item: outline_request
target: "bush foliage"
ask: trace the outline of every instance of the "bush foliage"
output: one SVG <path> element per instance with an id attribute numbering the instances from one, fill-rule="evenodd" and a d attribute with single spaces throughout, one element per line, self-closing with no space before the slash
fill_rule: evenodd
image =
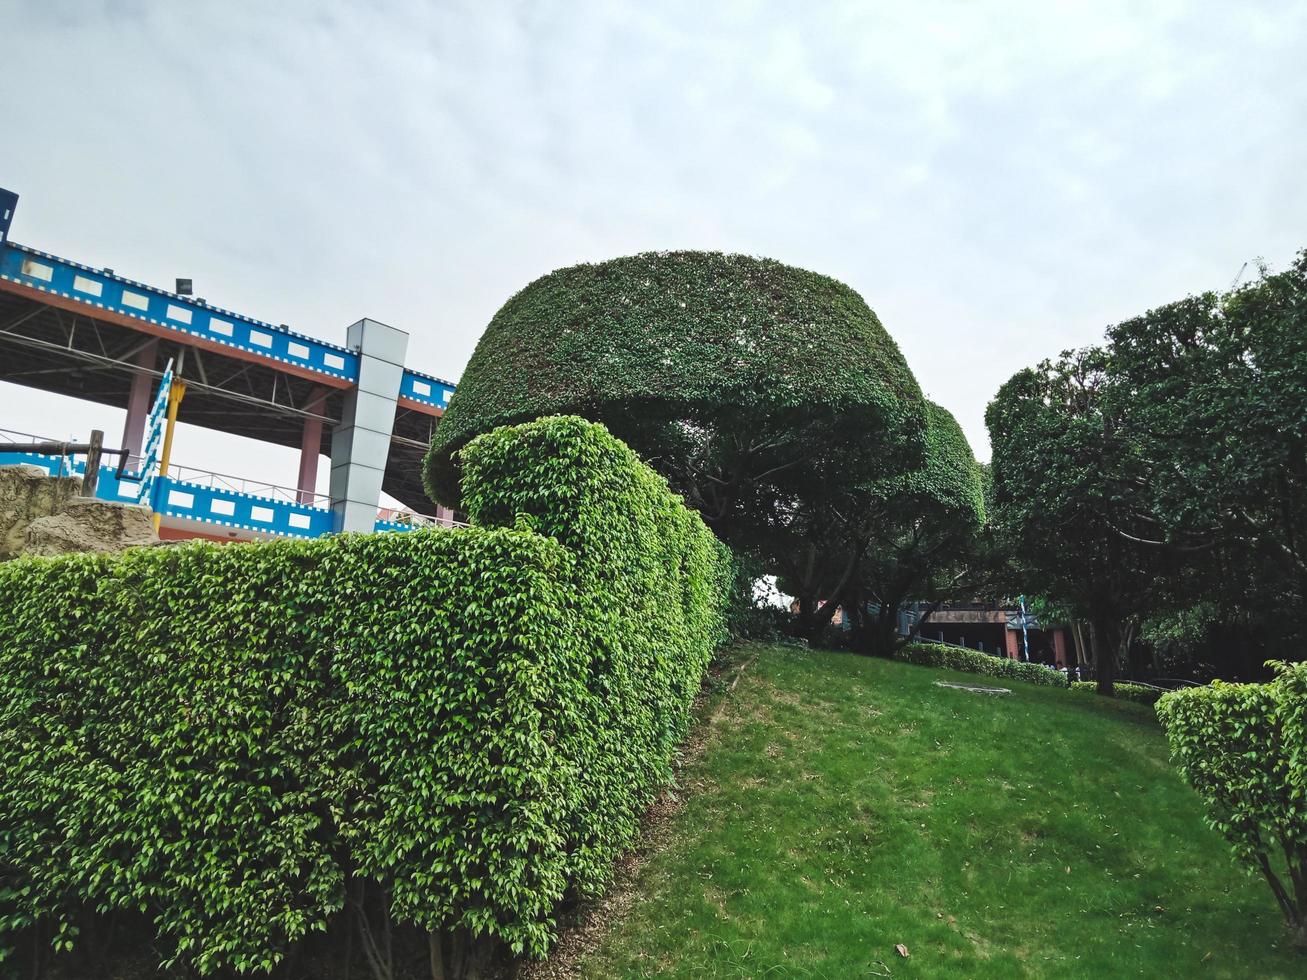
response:
<path id="1" fill-rule="evenodd" d="M 1236 858 L 1262 874 L 1275 895 L 1295 943 L 1307 948 L 1307 664 L 1277 665 L 1278 676 L 1269 684 L 1227 684 L 1216 680 L 1209 686 L 1166 693 L 1155 707 L 1181 773 L 1208 805 L 1208 823 L 1228 838 Z"/>
<path id="2" fill-rule="evenodd" d="M 569 886 L 589 893 L 600 887 L 668 770 L 707 660 L 724 634 L 724 608 L 732 571 L 725 549 L 652 471 L 602 428 L 575 418 L 553 418 L 485 435 L 462 450 L 470 528 L 227 546 L 198 543 L 173 548 L 16 561 L 0 567 L 0 938 L 37 927 L 61 949 L 71 948 L 89 910 L 145 912 L 154 922 L 165 957 L 200 972 L 268 970 L 298 939 L 325 927 L 355 881 L 385 892 L 393 920 L 433 931 L 461 927 L 538 955 L 552 940 L 554 908 Z"/>
<path id="3" fill-rule="evenodd" d="M 455 504 L 459 491 L 457 451 L 478 433 L 545 415 L 571 412 L 603 423 L 644 457 L 717 528 L 741 520 L 747 529 L 757 526 L 759 504 L 750 497 L 759 484 L 800 492 L 816 471 L 865 463 L 870 474 L 918 462 L 924 446 L 925 414 L 920 389 L 900 351 L 861 296 L 835 279 L 770 260 L 708 252 L 681 251 L 643 254 L 556 270 L 526 286 L 504 304 L 489 323 L 435 432 L 424 474 L 432 498 Z"/>
<path id="4" fill-rule="evenodd" d="M 1139 684 L 1128 682 L 1114 682 L 1112 697 L 1118 699 L 1146 705 L 1152 705 L 1156 703 L 1164 692 Z M 1076 681 L 1071 684 L 1072 690 L 1081 693 L 1095 693 L 1098 689 L 1097 683 L 1090 681 Z"/>
<path id="5" fill-rule="evenodd" d="M 865 514 L 866 543 L 843 591 L 845 609 L 865 610 L 874 596 L 877 612 L 854 618 L 863 620 L 859 644 L 869 653 L 886 653 L 897 644 L 896 626 L 903 604 L 912 599 L 932 603 L 974 596 L 984 588 L 990 561 L 982 534 L 986 518 L 983 473 L 958 422 L 945 408 L 927 401 L 927 445 L 924 465 L 914 470 L 881 478 L 869 485 L 858 504 Z M 803 574 L 802 551 L 798 548 L 787 580 L 799 585 L 814 576 Z M 808 597 L 821 597 L 820 587 Z"/>
<path id="6" fill-rule="evenodd" d="M 895 659 L 918 665 L 936 667 L 1032 683 L 1045 686 L 1067 686 L 1066 676 L 1057 669 L 1038 664 L 1020 661 L 944 644 L 922 643 L 910 643 L 896 650 L 893 655 Z"/>

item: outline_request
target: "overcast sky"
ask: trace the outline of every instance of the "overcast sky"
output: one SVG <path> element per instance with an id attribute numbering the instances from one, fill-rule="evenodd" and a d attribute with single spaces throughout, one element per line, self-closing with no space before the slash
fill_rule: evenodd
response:
<path id="1" fill-rule="evenodd" d="M 12 239 L 163 287 L 186 275 L 209 302 L 340 343 L 348 323 L 366 315 L 410 332 L 410 366 L 456 381 L 489 317 L 520 286 L 556 267 L 651 249 L 706 248 L 762 255 L 829 274 L 859 290 L 900 345 L 926 393 L 957 414 L 979 458 L 989 458 L 982 412 L 998 386 L 1019 367 L 1100 337 L 1108 324 L 1188 293 L 1229 286 L 1245 261 L 1259 257 L 1281 267 L 1307 242 L 1307 4 L 816 2 L 297 3 L 0 1 L 6 96 L 0 123 L 0 185 L 21 193 Z M 116 445 L 123 414 L 0 384 L 0 427 L 62 437 L 102 426 Z M 174 457 L 180 463 L 292 484 L 294 453 L 190 428 L 180 434 Z"/>

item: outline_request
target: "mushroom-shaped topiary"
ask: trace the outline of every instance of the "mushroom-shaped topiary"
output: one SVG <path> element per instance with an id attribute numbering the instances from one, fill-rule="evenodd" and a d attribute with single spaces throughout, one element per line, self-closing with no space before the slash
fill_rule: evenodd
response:
<path id="1" fill-rule="evenodd" d="M 447 504 L 458 505 L 458 450 L 482 431 L 551 414 L 576 414 L 603 423 L 657 469 L 727 541 L 748 530 L 759 511 L 803 499 L 812 481 L 861 480 L 919 464 L 924 443 L 925 409 L 919 387 L 895 343 L 857 292 L 834 279 L 763 258 L 684 251 L 644 254 L 558 270 L 529 284 L 502 307 L 488 326 L 433 437 L 424 472 L 429 494 Z"/>

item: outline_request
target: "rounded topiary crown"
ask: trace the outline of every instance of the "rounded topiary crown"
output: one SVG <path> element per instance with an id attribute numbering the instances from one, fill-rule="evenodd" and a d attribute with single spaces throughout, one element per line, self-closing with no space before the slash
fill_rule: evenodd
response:
<path id="1" fill-rule="evenodd" d="M 919 388 L 900 351 L 863 299 L 847 286 L 828 277 L 765 259 L 712 252 L 648 253 L 560 269 L 533 282 L 510 299 L 491 320 L 434 435 L 425 470 L 429 493 L 448 504 L 458 498 L 457 451 L 476 435 L 499 426 L 553 414 L 575 414 L 604 423 L 686 493 L 677 475 L 690 455 L 712 456 L 715 466 L 762 448 L 751 465 L 758 474 L 776 464 L 765 457 L 793 451 L 776 432 L 801 433 L 813 424 L 845 426 L 853 448 L 875 446 L 888 461 L 897 446 L 919 455 L 924 432 L 924 407 Z"/>

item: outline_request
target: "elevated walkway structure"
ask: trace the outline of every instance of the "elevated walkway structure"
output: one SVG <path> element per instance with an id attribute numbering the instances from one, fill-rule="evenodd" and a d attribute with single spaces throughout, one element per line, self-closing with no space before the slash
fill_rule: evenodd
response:
<path id="1" fill-rule="evenodd" d="M 345 530 L 401 529 L 426 520 L 451 523 L 454 515 L 428 501 L 420 481 L 421 463 L 434 425 L 454 391 L 454 384 L 405 365 L 408 334 L 376 321 L 362 318 L 348 327 L 344 344 L 335 344 L 209 304 L 205 300 L 155 287 L 13 242 L 8 235 L 18 196 L 0 189 L 0 380 L 125 409 L 127 416 L 120 446 L 129 450 L 134 468 L 141 468 L 151 410 L 169 362 L 186 392 L 178 407 L 178 421 L 300 450 L 297 486 L 282 489 L 210 473 L 174 469 L 154 499 L 168 529 L 217 537 L 306 536 Z M 396 520 L 378 519 L 380 494 L 384 490 L 409 509 Z M 319 455 L 331 458 L 329 493 L 325 499 L 315 493 Z M 0 462 L 35 462 L 51 471 L 69 465 L 64 460 L 7 460 L 0 437 Z M 128 491 L 102 476 L 99 497 Z M 30 428 L 33 423 L 6 419 L 12 428 Z"/>

